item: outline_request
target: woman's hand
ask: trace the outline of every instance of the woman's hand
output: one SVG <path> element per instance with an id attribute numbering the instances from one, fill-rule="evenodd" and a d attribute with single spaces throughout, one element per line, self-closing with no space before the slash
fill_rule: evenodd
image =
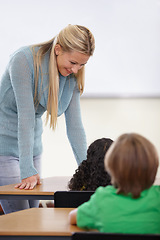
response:
<path id="1" fill-rule="evenodd" d="M 22 182 L 16 185 L 15 188 L 23 189 L 27 190 L 31 190 L 32 189 L 37 185 L 41 184 L 40 179 L 40 178 L 39 174 L 35 174 L 37 175 L 34 175 L 30 177 L 23 179 L 22 178 Z"/>

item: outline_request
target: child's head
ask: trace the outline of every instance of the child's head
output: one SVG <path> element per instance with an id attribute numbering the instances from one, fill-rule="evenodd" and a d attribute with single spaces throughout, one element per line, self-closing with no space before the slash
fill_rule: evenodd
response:
<path id="1" fill-rule="evenodd" d="M 106 186 L 111 184 L 111 179 L 108 173 L 105 171 L 104 166 L 104 157 L 106 153 L 113 141 L 111 139 L 107 138 L 100 138 L 102 139 L 98 139 L 92 143 L 89 147 L 87 151 L 87 160 L 85 160 L 81 163 L 70 181 L 68 186 L 70 190 L 88 190 L 92 191 L 96 190 L 97 187 L 102 186 Z"/>
<path id="2" fill-rule="evenodd" d="M 124 134 L 119 137 L 113 144 L 107 153 L 106 153 L 104 162 L 106 170 L 111 174 L 112 183 L 117 189 L 117 193 L 121 193 L 126 194 L 131 193 L 134 198 L 138 198 L 143 190 L 150 188 L 154 182 L 156 175 L 159 163 L 158 154 L 153 144 L 148 140 L 144 137 L 138 134 L 134 133 Z"/>

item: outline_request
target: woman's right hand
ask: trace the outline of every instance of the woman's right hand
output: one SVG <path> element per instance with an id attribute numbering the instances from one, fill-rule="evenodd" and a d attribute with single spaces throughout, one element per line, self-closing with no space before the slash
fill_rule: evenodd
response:
<path id="1" fill-rule="evenodd" d="M 27 190 L 31 190 L 37 185 L 41 184 L 40 179 L 40 178 L 39 174 L 35 174 L 37 175 L 34 175 L 30 177 L 23 179 L 22 179 L 21 183 L 20 183 L 16 185 L 15 184 L 15 188 L 23 189 Z"/>

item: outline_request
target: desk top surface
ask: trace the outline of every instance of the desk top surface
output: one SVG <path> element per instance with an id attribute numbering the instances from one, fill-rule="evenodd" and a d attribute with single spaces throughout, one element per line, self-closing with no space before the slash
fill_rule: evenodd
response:
<path id="1" fill-rule="evenodd" d="M 81 229 L 74 225 L 69 225 L 68 215 L 72 208 L 31 208 L 33 209 L 29 209 L 0 216 L 0 236 L 8 235 L 11 236 L 16 235 L 20 235 L 47 236 L 69 236 L 74 232 L 81 232 L 85 229 Z"/>
<path id="2" fill-rule="evenodd" d="M 57 177 L 52 177 L 41 179 L 42 184 L 41 185 L 37 185 L 33 190 L 25 190 L 23 189 L 21 190 L 14 187 L 17 184 L 13 184 L 2 186 L 0 186 L 0 196 L 1 194 L 18 195 L 52 195 L 57 191 L 63 191 L 68 190 L 67 186 L 71 176 L 55 176 Z M 160 185 L 160 178 L 157 178 L 154 184 L 159 185 Z"/>
<path id="3" fill-rule="evenodd" d="M 17 184 L 13 184 L 2 186 L 0 186 L 0 194 L 19 195 L 53 195 L 55 191 L 63 191 L 68 190 L 67 187 L 69 179 L 70 181 L 71 176 L 58 176 L 56 177 L 52 177 L 41 179 L 41 185 L 37 185 L 33 190 L 26 190 L 22 189 L 21 191 L 20 189 L 13 187 Z"/>

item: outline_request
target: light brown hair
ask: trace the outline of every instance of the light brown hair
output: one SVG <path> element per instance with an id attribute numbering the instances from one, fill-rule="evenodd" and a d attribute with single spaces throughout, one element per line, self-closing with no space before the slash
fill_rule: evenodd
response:
<path id="1" fill-rule="evenodd" d="M 50 127 L 55 129 L 57 121 L 58 103 L 59 81 L 59 75 L 58 71 L 56 58 L 55 49 L 56 44 L 60 44 L 64 52 L 68 52 L 75 51 L 85 54 L 92 57 L 95 47 L 95 42 L 93 34 L 91 33 L 89 29 L 83 26 L 77 25 L 73 25 L 69 24 L 68 26 L 60 31 L 59 34 L 47 42 L 38 44 L 32 46 L 33 57 L 34 63 L 35 88 L 35 92 L 34 99 L 35 103 L 41 96 L 37 96 L 37 92 L 39 75 L 41 72 L 41 87 L 43 79 L 42 66 L 42 61 L 46 53 L 48 52 L 50 53 L 49 64 L 49 84 L 48 95 L 47 112 L 46 121 L 47 123 L 50 115 Z M 84 88 L 84 73 L 85 67 L 83 66 L 75 75 L 80 92 L 82 95 Z M 36 50 L 38 47 L 38 51 Z"/>
<path id="2" fill-rule="evenodd" d="M 105 156 L 105 166 L 106 170 L 110 173 L 113 185 L 117 188 L 117 193 L 119 194 L 121 193 L 126 194 L 131 193 L 134 198 L 138 198 L 143 190 L 147 189 L 151 187 L 155 180 L 156 175 L 159 163 L 158 154 L 153 144 L 148 140 L 144 137 L 138 134 L 134 133 L 127 133 L 129 134 L 124 134 L 119 137 L 112 145 L 108 151 Z"/>

